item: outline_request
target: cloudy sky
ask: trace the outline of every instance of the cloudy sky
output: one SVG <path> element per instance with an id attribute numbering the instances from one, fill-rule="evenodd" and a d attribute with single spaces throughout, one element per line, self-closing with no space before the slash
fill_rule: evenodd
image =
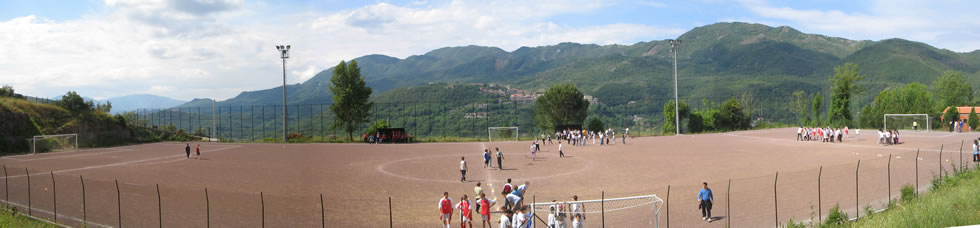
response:
<path id="1" fill-rule="evenodd" d="M 895 37 L 924 42 L 937 47 L 962 52 L 980 50 L 980 1 L 920 1 L 892 0 L 870 1 L 829 1 L 703 0 L 680 1 L 646 0 L 439 1 L 431 0 L 386 1 L 304 0 L 282 1 L 221 0 L 3 0 L 0 7 L 0 84 L 14 86 L 18 93 L 52 98 L 72 89 L 85 96 L 101 99 L 131 94 L 152 94 L 187 100 L 199 97 L 228 99 L 243 91 L 271 88 L 281 84 L 281 63 L 274 45 L 289 44 L 293 46 L 287 72 L 289 84 L 302 82 L 339 61 L 369 54 L 382 54 L 403 58 L 441 47 L 471 45 L 495 46 L 510 51 L 523 46 L 537 46 L 568 42 L 607 44 L 631 44 L 636 42 L 674 38 L 695 27 L 718 22 L 738 21 L 791 26 L 804 32 L 858 39 L 878 40 Z"/>

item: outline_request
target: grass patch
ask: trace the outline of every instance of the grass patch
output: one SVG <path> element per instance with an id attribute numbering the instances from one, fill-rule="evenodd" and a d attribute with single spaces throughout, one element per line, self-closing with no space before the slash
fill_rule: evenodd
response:
<path id="1" fill-rule="evenodd" d="M 44 222 L 33 219 L 15 212 L 15 211 L 7 209 L 2 209 L 0 212 L 0 227 L 16 227 L 55 228 L 59 226 Z"/>
<path id="2" fill-rule="evenodd" d="M 910 192 L 907 187 L 903 187 L 903 199 L 889 210 L 871 217 L 864 218 L 850 225 L 854 227 L 943 227 L 980 224 L 980 196 L 980 170 L 968 170 L 951 177 L 943 177 L 942 180 L 932 182 L 938 183 L 933 192 L 915 197 Z"/>

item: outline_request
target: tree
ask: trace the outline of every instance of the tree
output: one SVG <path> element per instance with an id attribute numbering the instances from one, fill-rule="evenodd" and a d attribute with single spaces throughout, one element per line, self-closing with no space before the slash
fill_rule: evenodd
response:
<path id="1" fill-rule="evenodd" d="M 79 95 L 75 91 L 70 91 L 62 96 L 61 100 L 56 103 L 56 105 L 63 108 L 74 114 L 78 114 L 84 112 L 91 111 L 94 105 L 92 101 L 86 101 Z"/>
<path id="2" fill-rule="evenodd" d="M 883 90 L 875 97 L 873 102 L 865 106 L 861 113 L 860 121 L 861 127 L 879 128 L 883 127 L 882 117 L 886 114 L 929 114 L 932 116 L 938 116 L 935 110 L 936 102 L 933 95 L 926 86 L 916 82 L 914 82 L 900 88 L 890 88 Z"/>
<path id="3" fill-rule="evenodd" d="M 934 82 L 933 87 L 942 107 L 957 106 L 967 105 L 973 98 L 973 90 L 970 84 L 966 82 L 965 77 L 959 71 L 946 71 L 941 77 Z"/>
<path id="4" fill-rule="evenodd" d="M 604 130 L 605 128 L 604 124 L 600 119 L 596 117 L 591 117 L 586 123 L 586 124 L 585 128 L 590 131 L 599 132 Z"/>
<path id="5" fill-rule="evenodd" d="M 383 120 L 378 120 L 374 122 L 368 130 L 367 133 L 373 134 L 375 132 L 379 129 L 388 128 L 389 126 L 387 122 L 388 121 L 381 119 Z"/>
<path id="6" fill-rule="evenodd" d="M 95 110 L 97 111 L 106 113 L 110 113 L 112 106 L 111 102 L 107 100 L 105 104 L 95 104 Z"/>
<path id="7" fill-rule="evenodd" d="M 830 124 L 840 127 L 850 124 L 853 118 L 852 117 L 850 107 L 852 95 L 863 92 L 864 87 L 858 84 L 864 77 L 858 73 L 858 64 L 846 63 L 845 64 L 834 68 L 835 74 L 830 78 L 832 94 L 832 98 L 828 120 Z"/>
<path id="8" fill-rule="evenodd" d="M 3 85 L 5 86 L 0 87 L 0 97 L 14 97 L 15 92 L 14 91 L 13 87 L 12 87 L 8 85 Z"/>
<path id="9" fill-rule="evenodd" d="M 663 113 L 664 117 L 663 128 L 663 134 L 673 134 L 676 132 L 675 127 L 676 117 L 674 113 L 675 105 L 673 100 L 669 100 L 664 106 Z M 682 122 L 689 117 L 690 113 L 690 109 L 688 105 L 684 102 L 680 102 L 678 105 L 680 110 L 679 117 Z"/>
<path id="10" fill-rule="evenodd" d="M 809 112 L 808 107 L 809 105 L 807 97 L 807 93 L 801 90 L 800 91 L 796 91 L 792 93 L 795 102 L 794 103 L 793 112 L 796 113 L 800 124 L 803 125 L 807 123 L 809 118 Z"/>
<path id="11" fill-rule="evenodd" d="M 812 108 L 811 109 L 813 112 L 813 122 L 810 124 L 816 125 L 820 125 L 821 123 L 822 106 L 823 102 L 823 97 L 821 93 L 817 92 L 813 96 Z"/>
<path id="12" fill-rule="evenodd" d="M 977 129 L 978 126 L 980 126 L 980 116 L 977 115 L 976 108 L 971 107 L 971 113 L 969 114 L 968 121 L 969 122 L 968 125 L 969 125 L 971 130 L 973 130 Z"/>
<path id="13" fill-rule="evenodd" d="M 352 141 L 354 131 L 358 129 L 362 124 L 367 122 L 373 102 L 369 101 L 372 92 L 371 88 L 367 87 L 363 77 L 361 77 L 360 70 L 356 61 L 352 61 L 347 65 L 343 60 L 334 68 L 334 72 L 331 78 L 329 88 L 333 96 L 333 103 L 329 109 L 334 113 L 335 117 L 330 127 L 332 129 L 342 129 L 348 133 L 349 141 Z"/>
<path id="14" fill-rule="evenodd" d="M 536 110 L 534 118 L 536 125 L 542 129 L 554 129 L 557 125 L 574 124 L 581 124 L 586 119 L 589 102 L 584 98 L 584 94 L 574 85 L 569 83 L 559 85 L 555 85 L 550 88 L 540 97 L 536 100 Z"/>
<path id="15" fill-rule="evenodd" d="M 960 119 L 960 114 L 958 113 L 958 109 L 954 106 L 950 106 L 944 114 L 943 116 L 944 118 L 943 124 L 947 126 L 951 132 L 952 131 L 954 130 L 954 125 L 949 124 L 952 121 L 959 121 Z"/>
<path id="16" fill-rule="evenodd" d="M 750 126 L 751 117 L 746 114 L 743 107 L 736 99 L 732 98 L 722 103 L 718 113 L 716 113 L 714 119 L 716 128 L 720 130 L 739 130 L 748 129 Z"/>

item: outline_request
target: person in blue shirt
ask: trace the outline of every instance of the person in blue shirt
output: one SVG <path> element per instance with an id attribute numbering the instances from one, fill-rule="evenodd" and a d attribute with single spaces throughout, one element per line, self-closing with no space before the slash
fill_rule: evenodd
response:
<path id="1" fill-rule="evenodd" d="M 713 195 L 711 190 L 708 186 L 707 182 L 703 182 L 703 187 L 700 191 L 698 195 L 699 207 L 702 213 L 703 220 L 710 222 L 712 221 L 711 213 L 711 209 L 713 202 Z"/>

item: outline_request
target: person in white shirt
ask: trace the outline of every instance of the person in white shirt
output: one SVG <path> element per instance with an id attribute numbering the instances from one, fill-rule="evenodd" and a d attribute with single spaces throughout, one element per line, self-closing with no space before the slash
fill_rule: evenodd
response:
<path id="1" fill-rule="evenodd" d="M 440 200 L 439 205 L 438 203 L 438 208 L 440 212 L 440 218 L 445 228 L 451 228 L 451 220 L 452 216 L 451 216 L 453 208 L 452 207 L 452 202 L 448 195 L 448 192 L 444 192 L 443 196 Z"/>
<path id="2" fill-rule="evenodd" d="M 556 205 L 551 205 L 549 208 L 550 211 L 547 217 L 547 227 L 550 228 L 556 228 L 558 224 L 557 225 Z"/>
<path id="3" fill-rule="evenodd" d="M 559 154 L 560 158 L 563 158 L 564 157 L 563 148 L 561 141 L 559 139 L 558 151 L 559 149 Z"/>
<path id="4" fill-rule="evenodd" d="M 519 208 L 518 213 L 514 215 L 512 219 L 513 221 L 512 227 L 515 228 L 525 228 L 528 223 L 526 212 L 526 206 L 523 206 Z"/>
<path id="5" fill-rule="evenodd" d="M 536 152 L 537 146 L 536 148 L 535 144 L 532 144 L 530 148 L 531 155 L 532 161 L 535 160 L 536 156 Z"/>
<path id="6" fill-rule="evenodd" d="M 884 143 L 884 132 L 880 129 L 878 130 L 879 138 L 878 144 L 881 145 Z"/>
<path id="7" fill-rule="evenodd" d="M 461 157 L 460 165 L 461 177 L 460 181 L 463 182 L 465 182 L 466 178 L 467 165 L 465 159 L 465 157 Z"/>
<path id="8" fill-rule="evenodd" d="M 803 128 L 802 126 L 798 128 L 797 133 L 797 141 L 803 141 Z"/>
<path id="9" fill-rule="evenodd" d="M 856 140 L 859 141 L 860 141 L 860 133 L 861 129 L 856 129 Z"/>
<path id="10" fill-rule="evenodd" d="M 584 211 L 585 211 L 584 205 L 580 203 L 576 202 L 571 204 L 572 227 L 575 228 L 580 228 L 585 227 L 584 222 L 586 218 Z M 572 198 L 573 201 L 578 201 L 578 197 L 575 194 Z"/>
<path id="11" fill-rule="evenodd" d="M 500 216 L 499 223 L 500 224 L 499 228 L 512 228 L 513 223 L 510 217 L 514 216 L 513 215 L 513 213 L 511 210 L 507 209 L 508 210 L 504 210 L 504 214 Z"/>

